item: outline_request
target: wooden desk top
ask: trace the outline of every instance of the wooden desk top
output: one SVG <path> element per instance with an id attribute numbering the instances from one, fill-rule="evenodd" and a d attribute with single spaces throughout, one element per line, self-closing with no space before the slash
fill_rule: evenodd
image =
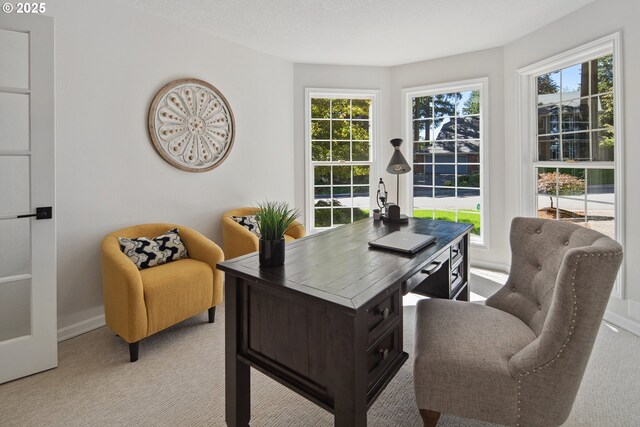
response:
<path id="1" fill-rule="evenodd" d="M 359 308 L 392 284 L 406 280 L 449 247 L 453 241 L 471 230 L 472 224 L 410 218 L 408 224 L 389 224 L 370 218 L 302 238 L 286 245 L 285 266 L 260 269 L 257 252 L 217 264 L 219 269 L 245 279 L 258 281 L 265 286 L 273 286 L 300 293 L 341 306 L 350 311 Z M 370 248 L 367 242 L 399 230 L 436 236 L 436 242 L 413 256 L 396 252 Z"/>

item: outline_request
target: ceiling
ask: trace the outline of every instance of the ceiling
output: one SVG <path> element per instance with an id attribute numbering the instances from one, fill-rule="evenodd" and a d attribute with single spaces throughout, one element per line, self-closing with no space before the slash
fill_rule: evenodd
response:
<path id="1" fill-rule="evenodd" d="M 211 33 L 222 38 L 277 57 L 300 63 L 391 66 L 505 45 L 595 0 L 120 0 L 125 3 Z"/>

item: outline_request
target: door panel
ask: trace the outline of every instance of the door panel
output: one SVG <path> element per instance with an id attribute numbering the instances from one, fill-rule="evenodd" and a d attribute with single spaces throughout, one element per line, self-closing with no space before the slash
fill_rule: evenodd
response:
<path id="1" fill-rule="evenodd" d="M 6 280 L 10 277 L 27 274 L 31 274 L 31 220 L 27 219 L 6 219 L 0 221 L 0 255 L 0 282 Z"/>
<path id="2" fill-rule="evenodd" d="M 35 15 L 0 14 L 0 383 L 15 379 L 57 366 L 55 203 L 55 164 L 53 46 L 53 18 Z M 54 218 L 38 220 L 33 217 L 25 217 L 39 207 L 53 207 Z"/>
<path id="3" fill-rule="evenodd" d="M 30 160 L 29 156 L 19 156 L 5 155 L 0 157 L 0 189 L 0 215 L 14 213 L 23 213 L 30 210 L 30 172 L 29 164 Z"/>
<path id="4" fill-rule="evenodd" d="M 0 279 L 0 341 L 4 341 L 29 335 L 31 334 L 31 279 L 22 280 L 5 283 Z"/>
<path id="5" fill-rule="evenodd" d="M 24 151 L 29 150 L 29 95 L 16 93 L 0 93 L 0 129 L 3 129 L 0 133 L 0 151 L 8 151 L 12 150 L 19 151 Z"/>

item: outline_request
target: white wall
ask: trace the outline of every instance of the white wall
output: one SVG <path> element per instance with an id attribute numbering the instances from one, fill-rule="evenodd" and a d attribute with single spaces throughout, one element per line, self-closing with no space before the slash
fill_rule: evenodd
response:
<path id="1" fill-rule="evenodd" d="M 116 2 L 60 0 L 46 4 L 55 20 L 57 182 L 58 260 L 58 327 L 64 329 L 103 314 L 99 246 L 102 238 L 111 231 L 131 225 L 149 222 L 173 222 L 195 228 L 221 245 L 220 216 L 226 209 L 250 205 L 267 198 L 293 202 L 293 183 L 292 64 L 220 39 L 208 34 Z M 166 82 L 182 77 L 196 77 L 210 82 L 226 96 L 235 115 L 237 132 L 233 149 L 224 163 L 212 171 L 199 174 L 183 172 L 169 165 L 156 152 L 147 134 L 147 114 L 152 97 Z"/>
<path id="2" fill-rule="evenodd" d="M 635 321 L 640 321 L 640 269 L 636 260 L 640 258 L 640 224 L 637 220 L 640 209 L 640 195 L 636 187 L 640 179 L 640 170 L 634 163 L 640 156 L 640 122 L 637 118 L 640 114 L 637 98 L 640 94 L 640 80 L 637 76 L 640 65 L 640 28 L 637 23 L 640 16 L 640 2 L 636 0 L 598 0 L 557 21 L 504 47 L 505 127 L 505 141 L 517 141 L 516 76 L 517 69 L 618 31 L 622 31 L 622 49 L 624 104 L 624 152 L 626 194 L 625 201 L 626 233 L 625 237 L 626 281 L 626 301 L 612 297 L 608 308 L 614 315 L 609 318 L 640 334 L 640 323 L 631 323 L 630 319 L 635 317 Z M 505 144 L 506 171 L 505 178 L 505 193 L 513 196 L 506 199 L 507 220 L 518 214 L 515 202 L 518 191 L 516 165 L 520 162 L 514 144 Z"/>

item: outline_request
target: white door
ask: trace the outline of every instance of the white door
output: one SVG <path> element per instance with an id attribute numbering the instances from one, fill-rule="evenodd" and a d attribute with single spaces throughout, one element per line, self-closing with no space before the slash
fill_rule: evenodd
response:
<path id="1" fill-rule="evenodd" d="M 56 283 L 55 222 L 45 207 L 53 210 L 55 190 L 54 139 L 53 18 L 44 16 L 0 13 L 0 383 L 5 382 L 57 366 Z M 38 210 L 40 219 L 32 216 Z"/>

